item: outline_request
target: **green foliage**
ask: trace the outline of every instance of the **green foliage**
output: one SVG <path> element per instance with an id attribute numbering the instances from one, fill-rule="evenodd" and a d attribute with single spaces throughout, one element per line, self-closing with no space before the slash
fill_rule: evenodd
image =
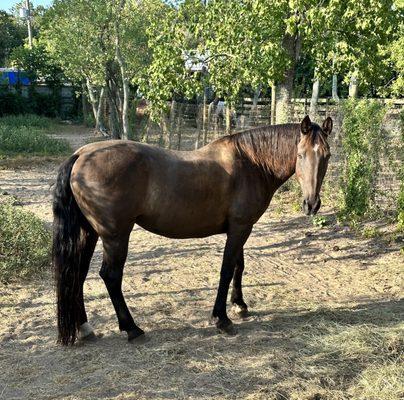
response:
<path id="1" fill-rule="evenodd" d="M 383 48 L 391 43 L 396 34 L 396 27 L 402 19 L 402 14 L 394 6 L 394 0 L 362 0 L 348 3 L 344 0 L 334 0 L 327 2 L 323 2 L 319 6 L 318 2 L 306 1 L 299 2 L 298 9 L 306 17 L 300 23 L 299 29 L 303 36 L 303 51 L 312 56 L 316 63 L 317 73 L 321 78 L 327 78 L 333 73 L 343 74 L 348 79 L 354 72 L 363 84 L 375 84 L 381 81 L 387 74 L 386 59 Z"/>
<path id="2" fill-rule="evenodd" d="M 50 233 L 45 227 L 43 222 L 32 213 L 24 210 L 19 207 L 13 206 L 11 201 L 0 203 L 0 281 L 6 282 L 16 278 L 33 278 L 37 277 L 50 265 L 51 243 L 51 237 Z"/>
<path id="3" fill-rule="evenodd" d="M 33 115 L 23 115 L 19 116 L 12 116 L 0 118 L 0 156 L 15 155 L 19 154 L 30 155 L 61 155 L 68 154 L 72 151 L 67 141 L 51 138 L 47 134 L 54 124 L 50 119 Z"/>
<path id="4" fill-rule="evenodd" d="M 362 231 L 363 238 L 364 237 L 368 239 L 372 239 L 380 236 L 381 234 L 377 228 L 375 227 L 364 227 Z"/>
<path id="5" fill-rule="evenodd" d="M 319 215 L 317 215 L 312 217 L 312 224 L 317 227 L 322 228 L 328 225 L 329 223 L 327 217 Z"/>
<path id="6" fill-rule="evenodd" d="M 404 165 L 401 164 L 399 172 L 399 179 L 400 185 L 398 197 L 397 202 L 397 220 L 399 229 L 404 231 Z M 401 136 L 401 145 L 400 147 L 402 152 L 404 148 L 404 110 L 402 110 L 400 114 Z"/>
<path id="7" fill-rule="evenodd" d="M 24 96 L 18 91 L 14 92 L 10 91 L 6 88 L 0 88 L 0 117 L 8 115 L 33 114 L 42 115 L 48 117 L 58 117 L 60 114 L 60 102 L 61 100 L 58 91 L 54 91 L 49 94 L 37 93 L 31 86 L 28 91 L 28 96 Z"/>
<path id="8" fill-rule="evenodd" d="M 376 207 L 375 200 L 376 188 L 376 184 L 379 168 L 379 160 L 382 149 L 383 137 L 381 126 L 386 111 L 384 106 L 380 103 L 375 101 L 365 100 L 357 101 L 351 100 L 343 103 L 342 109 L 344 116 L 343 124 L 342 128 L 343 132 L 343 149 L 345 160 L 345 164 L 342 173 L 343 181 L 341 186 L 342 194 L 341 215 L 351 220 L 355 220 L 363 216 Z"/>
<path id="9" fill-rule="evenodd" d="M 10 54 L 15 47 L 20 46 L 24 43 L 24 39 L 26 36 L 26 27 L 18 24 L 13 16 L 4 11 L 0 11 L 0 67 L 4 67 Z"/>
<path id="10" fill-rule="evenodd" d="M 60 68 L 48 53 L 44 45 L 36 40 L 34 40 L 32 49 L 26 46 L 15 47 L 10 56 L 10 62 L 12 66 L 27 72 L 31 80 L 35 80 L 40 79 L 51 85 L 60 85 L 63 79 L 63 74 Z"/>
<path id="11" fill-rule="evenodd" d="M 254 0 L 240 1 L 215 0 L 204 3 L 198 0 L 188 0 L 174 7 L 164 6 L 159 13 L 160 18 L 152 20 L 148 29 L 149 43 L 152 53 L 152 60 L 141 88 L 156 109 L 160 109 L 166 105 L 166 101 L 177 93 L 183 93 L 188 98 L 201 95 L 205 87 L 210 86 L 218 96 L 222 97 L 233 106 L 243 88 L 247 86 L 255 88 L 260 84 L 268 85 L 271 80 L 281 79 L 284 70 L 289 62 L 282 44 L 282 40 L 286 29 L 287 4 L 283 1 L 271 3 Z M 199 72 L 190 72 L 185 64 L 185 60 L 196 65 L 202 63 L 209 68 Z"/>

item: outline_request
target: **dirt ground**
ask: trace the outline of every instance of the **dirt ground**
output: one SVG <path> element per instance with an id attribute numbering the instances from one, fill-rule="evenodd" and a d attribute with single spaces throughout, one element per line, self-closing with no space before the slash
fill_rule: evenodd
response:
<path id="1" fill-rule="evenodd" d="M 85 301 L 90 322 L 101 337 L 95 342 L 64 349 L 56 344 L 54 288 L 50 273 L 40 281 L 0 286 L 0 399 L 237 399 L 372 399 L 361 395 L 366 391 L 366 377 L 376 365 L 399 362 L 403 346 L 401 341 L 375 348 L 387 352 L 385 357 L 371 350 L 346 351 L 343 344 L 356 334 L 378 339 L 389 329 L 402 331 L 403 309 L 403 257 L 399 241 L 387 241 L 382 237 L 363 239 L 346 228 L 333 225 L 322 228 L 314 227 L 309 219 L 287 206 L 288 193 L 279 193 L 270 208 L 256 225 L 245 247 L 246 267 L 244 278 L 244 295 L 252 315 L 244 321 L 236 321 L 238 334 L 230 337 L 219 333 L 208 321 L 215 296 L 225 237 L 215 236 L 203 239 L 172 240 L 157 236 L 136 227 L 132 234 L 124 278 L 124 293 L 135 320 L 147 333 L 149 341 L 141 345 L 128 344 L 125 334 L 119 332 L 115 315 L 104 285 L 98 274 L 102 255 L 98 245 L 85 286 Z M 51 224 L 51 191 L 57 169 L 56 162 L 43 162 L 0 170 L 0 194 L 15 196 L 24 207 Z M 82 131 L 75 137 L 73 126 L 70 131 L 76 148 L 87 140 L 88 132 Z M 332 210 L 325 205 L 321 214 L 332 216 Z M 365 359 L 359 355 L 371 353 L 373 357 Z M 390 381 L 379 390 L 389 390 Z"/>

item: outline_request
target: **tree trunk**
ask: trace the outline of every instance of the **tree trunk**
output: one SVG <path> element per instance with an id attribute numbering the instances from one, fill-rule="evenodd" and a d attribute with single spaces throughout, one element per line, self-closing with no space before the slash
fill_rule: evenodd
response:
<path id="1" fill-rule="evenodd" d="M 231 107 L 226 101 L 225 112 L 225 130 L 226 134 L 230 134 L 231 132 Z"/>
<path id="2" fill-rule="evenodd" d="M 96 121 L 97 115 L 97 99 L 94 92 L 94 89 L 89 79 L 87 77 L 86 82 L 87 88 L 89 96 L 90 101 L 92 108 L 94 118 Z"/>
<path id="3" fill-rule="evenodd" d="M 129 139 L 129 122 L 128 115 L 129 105 L 130 89 L 127 76 L 126 75 L 126 66 L 121 53 L 120 47 L 119 32 L 118 23 L 116 20 L 115 25 L 115 36 L 116 34 L 115 43 L 116 49 L 115 55 L 120 69 L 122 82 L 123 92 L 123 100 L 121 109 L 122 115 L 121 114 L 122 126 L 122 139 Z"/>
<path id="4" fill-rule="evenodd" d="M 315 69 L 314 73 L 314 77 L 312 90 L 312 94 L 310 104 L 310 108 L 309 113 L 312 118 L 316 118 L 315 117 L 317 113 L 317 108 L 319 95 L 320 87 L 320 82 L 318 77 L 317 76 L 317 72 Z"/>
<path id="5" fill-rule="evenodd" d="M 351 76 L 350 78 L 349 87 L 349 97 L 354 98 L 356 98 L 358 95 L 358 81 L 357 77 L 358 73 L 357 71 L 354 71 Z"/>
<path id="6" fill-rule="evenodd" d="M 208 130 L 207 123 L 208 110 L 207 101 L 207 88 L 204 89 L 203 101 L 203 105 L 202 112 L 203 112 L 202 117 L 202 121 L 203 141 L 203 145 L 206 145 L 207 141 L 207 134 Z"/>
<path id="7" fill-rule="evenodd" d="M 338 89 L 338 78 L 336 74 L 333 74 L 332 79 L 332 98 L 335 102 L 339 102 Z"/>
<path id="8" fill-rule="evenodd" d="M 99 96 L 96 115 L 96 130 L 100 132 L 105 136 L 108 136 L 102 120 L 102 108 L 104 100 L 105 94 L 105 87 L 102 87 Z"/>
<path id="9" fill-rule="evenodd" d="M 285 34 L 283 41 L 283 45 L 290 60 L 290 63 L 284 74 L 283 80 L 277 85 L 276 96 L 276 124 L 288 122 L 290 118 L 290 105 L 293 92 L 293 82 L 295 71 L 295 66 L 300 50 L 300 42 L 298 37 L 292 36 L 289 34 Z"/>
<path id="10" fill-rule="evenodd" d="M 113 139 L 120 139 L 120 132 L 116 109 L 114 102 L 110 97 L 108 97 L 109 113 L 109 128 Z"/>
<path id="11" fill-rule="evenodd" d="M 164 112 L 162 112 L 160 122 L 161 132 L 159 140 L 159 144 L 166 148 L 170 148 L 170 136 L 169 129 L 167 121 L 167 118 Z"/>
<path id="12" fill-rule="evenodd" d="M 82 83 L 82 97 L 81 95 L 82 105 L 83 122 L 84 124 L 87 120 L 88 116 L 88 109 L 87 104 L 88 106 L 86 95 L 86 85 L 84 81 Z"/>
<path id="13" fill-rule="evenodd" d="M 150 131 L 150 127 L 151 123 L 150 118 L 148 118 L 143 134 L 141 138 L 141 142 L 148 143 L 149 135 Z"/>
<path id="14" fill-rule="evenodd" d="M 276 86 L 274 82 L 272 82 L 271 87 L 271 105 L 270 116 L 271 120 L 270 121 L 271 125 L 275 125 L 276 123 Z"/>
<path id="15" fill-rule="evenodd" d="M 168 139 L 167 147 L 170 148 L 171 148 L 172 144 L 172 137 L 175 127 L 176 103 L 177 104 L 175 100 L 173 98 L 171 102 L 169 121 L 169 130 L 167 139 Z"/>
<path id="16" fill-rule="evenodd" d="M 215 103 L 211 102 L 208 107 L 207 114 L 207 124 L 208 130 L 211 130 L 212 128 L 212 111 Z"/>
<path id="17" fill-rule="evenodd" d="M 181 102 L 179 108 L 178 112 L 177 119 L 176 131 L 178 139 L 177 148 L 177 150 L 180 150 L 181 148 L 182 131 L 180 130 L 182 129 L 183 117 L 184 104 L 182 103 Z"/>

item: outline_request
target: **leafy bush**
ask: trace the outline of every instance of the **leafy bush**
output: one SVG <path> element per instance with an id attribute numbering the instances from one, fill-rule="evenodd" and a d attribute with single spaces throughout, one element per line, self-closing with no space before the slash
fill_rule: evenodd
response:
<path id="1" fill-rule="evenodd" d="M 404 165 L 401 165 L 399 172 L 399 177 L 400 185 L 398 197 L 397 202 L 397 220 L 399 229 L 404 230 Z M 404 147 L 404 110 L 402 110 L 400 114 L 401 140 L 401 154 Z"/>
<path id="2" fill-rule="evenodd" d="M 7 116 L 0 118 L 0 125 L 5 125 L 16 128 L 25 127 L 39 128 L 45 130 L 47 130 L 55 127 L 56 125 L 55 121 L 49 118 L 37 115 L 31 114 L 22 114 L 24 115 Z"/>
<path id="3" fill-rule="evenodd" d="M 0 203 L 0 281 L 5 282 L 15 278 L 37 277 L 50 263 L 51 247 L 51 234 L 45 227 L 43 222 L 32 213 L 15 206 L 9 201 Z"/>
<path id="4" fill-rule="evenodd" d="M 49 137 L 46 133 L 50 128 L 54 126 L 54 122 L 46 118 L 33 115 L 21 115 L 19 116 L 11 116 L 0 118 L 0 155 L 30 154 L 31 155 L 59 155 L 68 154 L 71 150 L 68 142 L 60 139 L 56 139 Z"/>
<path id="5" fill-rule="evenodd" d="M 18 92 L 12 92 L 5 88 L 0 87 L 0 117 L 8 115 L 31 114 L 35 114 L 53 118 L 55 117 L 59 117 L 61 113 L 61 98 L 59 92 L 56 90 L 49 94 L 39 93 L 32 87 L 29 88 L 27 97 Z"/>
<path id="6" fill-rule="evenodd" d="M 341 208 L 342 216 L 352 220 L 362 217 L 375 207 L 376 182 L 378 176 L 380 155 L 382 150 L 383 136 L 381 127 L 386 111 L 384 105 L 376 101 L 368 100 L 349 100 L 343 103 L 343 110 L 344 118 L 342 127 L 343 131 L 343 149 L 345 160 L 342 177 L 343 181 L 341 186 L 342 194 L 342 201 Z"/>
<path id="7" fill-rule="evenodd" d="M 312 224 L 317 227 L 322 228 L 328 225 L 329 223 L 329 221 L 327 217 L 319 215 L 316 215 L 312 217 Z"/>

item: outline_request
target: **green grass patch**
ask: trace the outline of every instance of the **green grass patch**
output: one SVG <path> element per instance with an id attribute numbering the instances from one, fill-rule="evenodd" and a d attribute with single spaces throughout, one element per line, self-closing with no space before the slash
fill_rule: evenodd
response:
<path id="1" fill-rule="evenodd" d="M 11 201 L 0 203 L 0 281 L 5 282 L 18 278 L 35 278 L 49 266 L 51 261 L 51 234 L 42 221 L 32 213 L 13 205 Z"/>
<path id="2" fill-rule="evenodd" d="M 22 155 L 39 156 L 66 155 L 72 152 L 69 143 L 64 140 L 52 138 L 46 134 L 55 129 L 57 125 L 55 121 L 51 119 L 34 115 L 22 115 L 20 116 L 9 116 L 0 118 L 0 157 Z"/>

